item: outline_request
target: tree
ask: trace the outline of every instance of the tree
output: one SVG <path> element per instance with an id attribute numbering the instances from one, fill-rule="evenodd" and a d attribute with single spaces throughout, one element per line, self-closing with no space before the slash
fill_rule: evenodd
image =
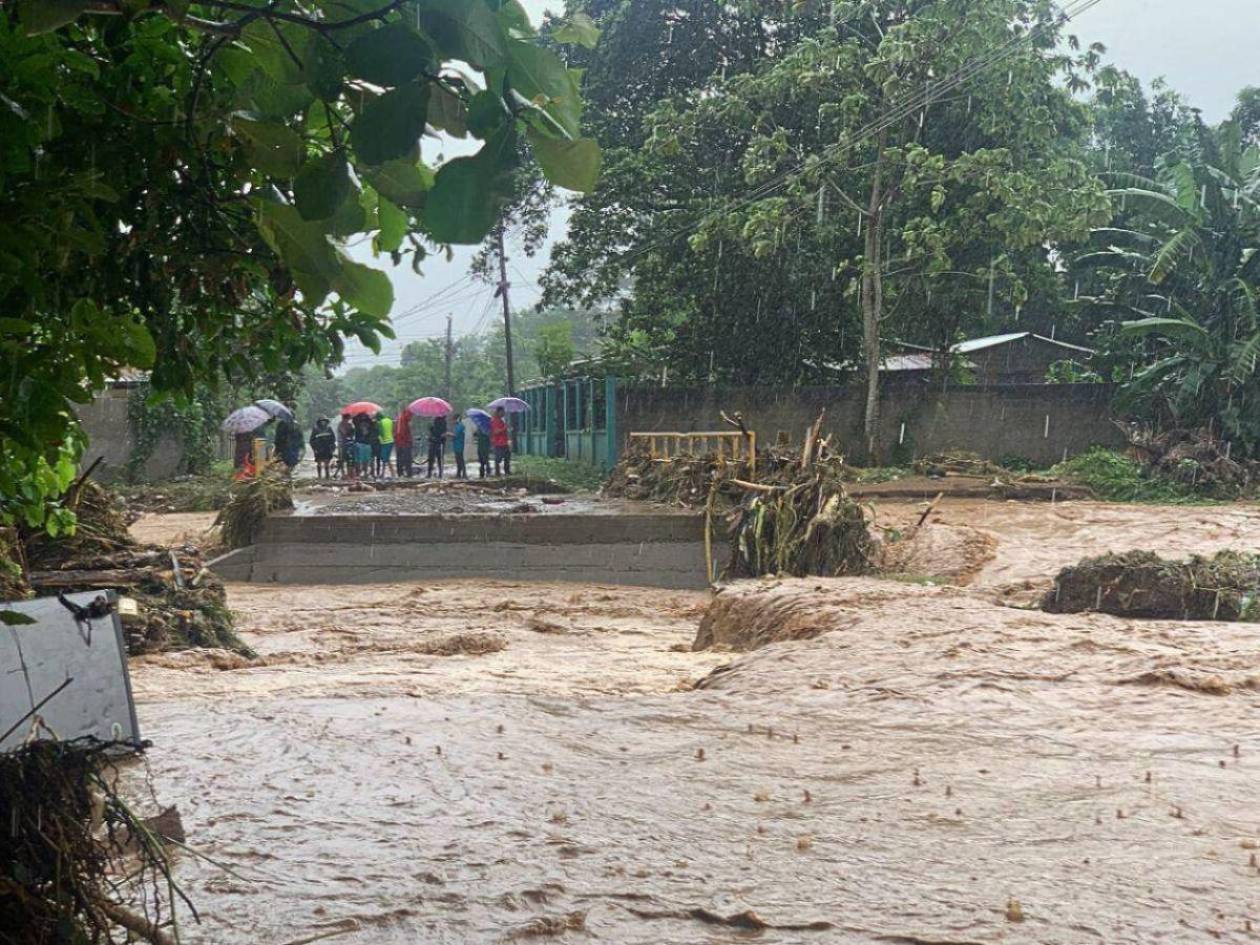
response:
<path id="1" fill-rule="evenodd" d="M 534 348 L 534 353 L 542 378 L 553 379 L 562 376 L 574 359 L 576 351 L 573 340 L 572 325 L 566 321 L 556 321 L 544 325 L 539 328 Z"/>
<path id="2" fill-rule="evenodd" d="M 737 75 L 713 76 L 698 93 L 663 102 L 644 120 L 644 147 L 620 161 L 610 154 L 601 187 L 585 204 L 603 199 L 602 242 L 564 246 L 555 258 L 553 286 L 568 280 L 591 297 L 622 297 L 612 343 L 683 378 L 789 383 L 807 379 L 820 363 L 864 363 L 866 375 L 865 448 L 878 457 L 880 343 L 890 331 L 944 341 L 932 320 L 938 311 L 980 313 L 989 324 L 1018 315 L 1032 286 L 1054 281 L 1053 246 L 1085 238 L 1106 211 L 1106 202 L 1083 157 L 1089 112 L 1070 95 L 1097 66 L 1101 47 L 1063 51 L 1062 22 L 1052 4 L 1038 0 L 970 0 L 966 2 L 867 0 L 832 4 L 823 23 L 790 44 L 768 43 L 762 57 Z M 633 289 L 626 293 L 621 279 L 633 269 Z"/>
<path id="3" fill-rule="evenodd" d="M 1184 147 L 1157 160 L 1155 178 L 1119 174 L 1110 195 L 1116 206 L 1126 206 L 1130 227 L 1111 226 L 1097 231 L 1095 250 L 1076 259 L 1077 268 L 1098 270 L 1104 289 L 1086 303 L 1109 314 L 1113 321 L 1102 361 L 1111 375 L 1122 378 L 1122 403 L 1135 412 L 1176 428 L 1217 430 L 1233 443 L 1236 455 L 1260 456 L 1260 385 L 1256 372 L 1260 335 L 1260 145 L 1244 143 L 1243 129 L 1232 120 L 1215 129 L 1197 124 L 1195 152 L 1187 158 Z"/>
<path id="4" fill-rule="evenodd" d="M 526 139 L 548 177 L 562 185 L 590 178 L 599 150 L 580 135 L 581 105 L 576 78 L 555 53 L 541 46 L 517 0 L 232 0 L 0 0 L 0 274 L 0 354 L 9 368 L 0 393 L 0 522 L 22 517 L 32 528 L 48 521 L 49 501 L 68 483 L 80 445 L 71 410 L 125 366 L 149 369 L 154 392 L 190 397 L 199 383 L 337 362 L 348 334 L 373 347 L 386 335 L 393 293 L 385 273 L 349 259 L 344 240 L 365 233 L 379 253 L 418 267 L 436 245 L 480 242 L 511 194 L 507 185 Z M 420 138 L 430 130 L 470 140 L 477 151 L 437 166 L 422 153 Z M 53 528 L 68 526 L 70 517 L 53 507 Z"/>

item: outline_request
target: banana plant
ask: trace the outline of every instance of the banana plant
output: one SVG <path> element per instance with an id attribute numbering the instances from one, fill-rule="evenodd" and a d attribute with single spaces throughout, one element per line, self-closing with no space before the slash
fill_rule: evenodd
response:
<path id="1" fill-rule="evenodd" d="M 1075 259 L 1077 270 L 1098 269 L 1102 291 L 1087 303 L 1113 309 L 1110 344 L 1131 360 L 1128 378 L 1121 374 L 1121 403 L 1128 409 L 1180 427 L 1211 427 L 1247 455 L 1260 455 L 1260 383 L 1256 374 L 1260 337 L 1260 147 L 1244 145 L 1240 128 L 1228 121 L 1214 130 L 1201 125 L 1194 153 L 1176 153 L 1159 160 L 1154 179 L 1125 175 L 1113 175 L 1109 196 L 1129 225 L 1103 228 L 1094 233 L 1095 250 Z"/>

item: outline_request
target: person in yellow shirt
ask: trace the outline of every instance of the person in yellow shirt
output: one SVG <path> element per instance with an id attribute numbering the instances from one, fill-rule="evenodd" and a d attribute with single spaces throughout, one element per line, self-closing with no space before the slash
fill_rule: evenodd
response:
<path id="1" fill-rule="evenodd" d="M 383 413 L 379 413 L 376 418 L 377 430 L 379 438 L 379 451 L 375 459 L 375 476 L 381 478 L 388 472 L 392 477 L 391 457 L 394 445 L 394 422 L 391 417 Z"/>

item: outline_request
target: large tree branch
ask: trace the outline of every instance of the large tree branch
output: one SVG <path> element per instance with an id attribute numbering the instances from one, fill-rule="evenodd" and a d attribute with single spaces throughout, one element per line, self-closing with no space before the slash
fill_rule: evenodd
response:
<path id="1" fill-rule="evenodd" d="M 372 10 L 339 20 L 321 20 L 300 14 L 274 9 L 274 5 L 258 6 L 238 0 L 200 0 L 201 5 L 232 13 L 245 14 L 240 20 L 215 21 L 173 11 L 165 0 L 157 0 L 148 10 L 160 12 L 182 24 L 202 32 L 231 37 L 237 36 L 245 24 L 260 17 L 271 22 L 287 22 L 325 34 L 347 29 L 370 21 L 383 19 L 403 6 L 409 0 L 391 0 Z M 93 0 L 84 13 L 96 15 L 123 15 L 127 13 L 126 0 Z"/>

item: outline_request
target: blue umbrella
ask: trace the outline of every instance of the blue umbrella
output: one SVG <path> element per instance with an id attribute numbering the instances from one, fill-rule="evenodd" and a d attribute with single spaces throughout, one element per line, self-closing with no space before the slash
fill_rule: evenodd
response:
<path id="1" fill-rule="evenodd" d="M 484 433 L 489 433 L 491 422 L 491 418 L 490 414 L 483 410 L 476 408 L 471 408 L 466 411 L 466 416 Z"/>

